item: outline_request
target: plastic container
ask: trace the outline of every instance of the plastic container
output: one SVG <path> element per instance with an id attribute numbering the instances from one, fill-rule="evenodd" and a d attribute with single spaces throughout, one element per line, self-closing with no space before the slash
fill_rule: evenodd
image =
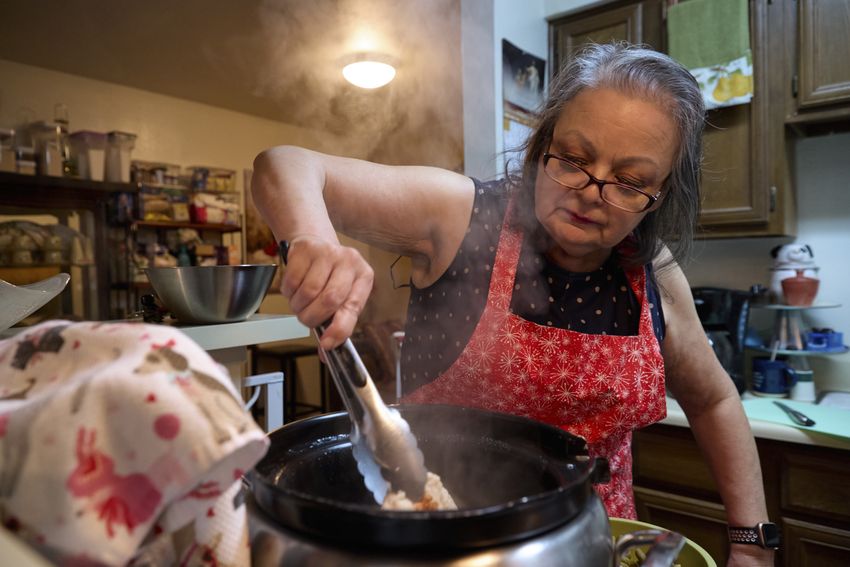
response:
<path id="1" fill-rule="evenodd" d="M 16 153 L 14 148 L 15 132 L 13 129 L 0 129 L 0 171 L 7 172 L 16 172 L 17 168 L 17 163 Z"/>
<path id="2" fill-rule="evenodd" d="M 117 131 L 112 131 L 107 134 L 107 142 L 105 176 L 107 181 L 115 182 L 130 183 L 131 153 L 135 145 L 136 135 L 129 133 Z"/>
<path id="3" fill-rule="evenodd" d="M 194 191 L 221 192 L 236 192 L 236 171 L 227 169 L 203 166 L 193 166 L 188 168 L 191 173 L 191 187 Z"/>
<path id="4" fill-rule="evenodd" d="M 192 221 L 201 224 L 221 224 L 237 226 L 241 225 L 241 207 L 239 201 L 239 195 L 235 193 L 205 192 L 197 192 L 192 195 L 190 210 Z"/>
<path id="5" fill-rule="evenodd" d="M 18 146 L 16 149 L 16 169 L 19 174 L 35 175 L 37 171 L 37 164 L 35 152 L 35 149 L 31 147 Z"/>
<path id="6" fill-rule="evenodd" d="M 105 174 L 105 160 L 107 141 L 107 135 L 103 133 L 90 131 L 77 131 L 70 135 L 72 161 L 76 162 L 77 172 L 81 178 L 99 181 L 103 181 Z"/>
<path id="7" fill-rule="evenodd" d="M 809 351 L 822 352 L 839 352 L 845 349 L 843 342 L 843 333 L 835 331 L 831 329 L 815 329 L 805 334 L 805 349 Z"/>
<path id="8" fill-rule="evenodd" d="M 63 151 L 64 145 L 63 132 L 61 126 L 44 122 L 35 122 L 28 127 L 30 131 L 36 152 L 38 167 L 37 172 L 42 175 L 59 176 L 64 176 L 64 158 Z"/>
<path id="9" fill-rule="evenodd" d="M 16 166 L 17 168 L 17 173 L 27 175 L 35 175 L 37 170 L 37 165 L 36 161 L 32 160 L 17 160 Z"/>
<path id="10" fill-rule="evenodd" d="M 181 168 L 179 165 L 162 162 L 156 162 L 137 160 L 132 160 L 131 165 L 131 178 L 133 182 L 152 185 L 182 186 L 188 188 L 188 184 L 185 178 L 181 176 Z"/>
<path id="11" fill-rule="evenodd" d="M 139 191 L 139 213 L 144 221 L 189 221 L 189 195 L 187 190 L 172 186 L 159 186 L 142 184 Z"/>

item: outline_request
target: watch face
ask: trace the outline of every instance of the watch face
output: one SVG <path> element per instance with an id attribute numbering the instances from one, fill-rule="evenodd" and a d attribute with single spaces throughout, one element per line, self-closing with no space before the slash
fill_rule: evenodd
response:
<path id="1" fill-rule="evenodd" d="M 762 535 L 762 539 L 765 547 L 770 548 L 778 548 L 780 544 L 780 536 L 778 527 L 772 523 L 761 523 L 759 527 Z"/>

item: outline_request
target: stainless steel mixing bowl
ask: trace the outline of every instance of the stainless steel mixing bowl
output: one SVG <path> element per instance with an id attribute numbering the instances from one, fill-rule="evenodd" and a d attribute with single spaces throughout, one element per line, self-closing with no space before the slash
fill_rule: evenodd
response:
<path id="1" fill-rule="evenodd" d="M 244 320 L 256 312 L 274 276 L 276 264 L 261 265 L 162 267 L 147 268 L 146 272 L 156 294 L 167 309 L 182 323 L 197 323 L 201 324 L 235 322 Z"/>

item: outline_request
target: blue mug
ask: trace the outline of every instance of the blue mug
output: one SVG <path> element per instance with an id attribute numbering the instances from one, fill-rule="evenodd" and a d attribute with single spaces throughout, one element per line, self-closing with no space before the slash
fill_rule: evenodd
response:
<path id="1" fill-rule="evenodd" d="M 797 375 L 793 368 L 791 368 L 787 362 L 782 360 L 771 360 L 768 358 L 754 358 L 753 362 L 752 385 L 754 392 L 759 394 L 778 395 L 786 395 L 797 382 Z"/>

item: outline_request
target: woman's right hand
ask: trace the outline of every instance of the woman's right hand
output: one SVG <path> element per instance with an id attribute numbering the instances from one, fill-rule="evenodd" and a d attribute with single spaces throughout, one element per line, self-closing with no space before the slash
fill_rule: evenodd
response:
<path id="1" fill-rule="evenodd" d="M 289 299 L 291 309 L 301 323 L 313 329 L 333 318 L 320 339 L 320 346 L 326 350 L 332 349 L 345 341 L 351 334 L 371 292 L 374 279 L 373 269 L 356 249 L 313 236 L 299 236 L 290 241 L 287 262 L 280 286 L 281 293 Z"/>

